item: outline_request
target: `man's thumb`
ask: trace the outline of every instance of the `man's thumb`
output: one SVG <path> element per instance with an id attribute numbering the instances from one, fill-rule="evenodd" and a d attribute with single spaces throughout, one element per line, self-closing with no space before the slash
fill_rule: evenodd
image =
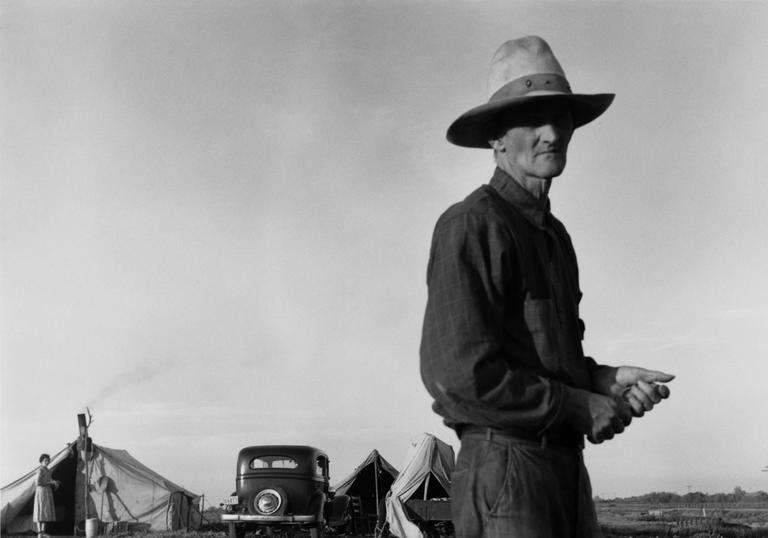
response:
<path id="1" fill-rule="evenodd" d="M 674 375 L 665 373 L 660 371 L 645 370 L 640 376 L 643 381 L 650 382 L 668 382 L 672 381 L 675 377 Z"/>

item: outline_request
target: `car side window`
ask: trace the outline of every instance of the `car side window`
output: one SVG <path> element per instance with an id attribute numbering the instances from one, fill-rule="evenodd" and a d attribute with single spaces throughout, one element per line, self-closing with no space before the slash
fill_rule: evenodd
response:
<path id="1" fill-rule="evenodd" d="M 294 469 L 298 467 L 298 463 L 295 459 L 285 456 L 259 456 L 252 459 L 249 465 L 251 469 Z"/>
<path id="2" fill-rule="evenodd" d="M 318 456 L 316 459 L 316 472 L 317 476 L 325 477 L 329 477 L 328 468 L 328 460 L 322 456 Z"/>

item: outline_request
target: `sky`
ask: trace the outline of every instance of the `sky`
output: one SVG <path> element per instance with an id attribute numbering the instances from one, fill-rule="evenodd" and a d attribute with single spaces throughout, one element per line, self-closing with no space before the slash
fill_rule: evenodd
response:
<path id="1" fill-rule="evenodd" d="M 760 2 L 657 2 L 227 1 L 2 1 L 0 38 L 0 482 L 4 485 L 36 467 L 40 452 L 55 453 L 77 437 L 77 413 L 92 412 L 91 436 L 98 445 L 127 450 L 140 461 L 215 505 L 234 488 L 235 457 L 242 446 L 279 443 L 317 445 L 330 454 L 332 483 L 339 482 L 374 449 L 401 470 L 411 442 L 426 431 L 459 448 L 455 436 L 434 413 L 419 376 L 418 351 L 426 293 L 426 267 L 432 228 L 442 211 L 488 180 L 494 169 L 489 151 L 454 147 L 444 139 L 447 126 L 463 112 L 486 101 L 487 64 L 504 40 L 536 33 L 548 40 L 577 93 L 617 93 L 613 105 L 600 119 L 575 131 L 567 168 L 550 191 L 553 211 L 567 226 L 579 257 L 586 352 L 604 364 L 641 366 L 674 373 L 670 398 L 613 440 L 584 450 L 595 494 L 607 498 L 652 492 L 768 490 L 768 401 L 764 384 L 768 373 L 768 242 L 766 122 L 768 118 L 768 6 Z"/>

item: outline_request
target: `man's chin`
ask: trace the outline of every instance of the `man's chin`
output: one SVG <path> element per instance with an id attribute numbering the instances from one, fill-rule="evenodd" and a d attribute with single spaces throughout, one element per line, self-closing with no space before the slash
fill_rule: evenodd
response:
<path id="1" fill-rule="evenodd" d="M 548 153 L 546 154 L 540 155 L 540 159 L 537 164 L 539 175 L 539 177 L 555 177 L 563 173 L 566 163 L 565 155 L 561 153 Z"/>
<path id="2" fill-rule="evenodd" d="M 545 177 L 552 178 L 557 177 L 563 173 L 566 164 L 564 164 L 560 166 L 553 166 L 545 167 L 545 169 L 541 171 L 540 177 Z"/>

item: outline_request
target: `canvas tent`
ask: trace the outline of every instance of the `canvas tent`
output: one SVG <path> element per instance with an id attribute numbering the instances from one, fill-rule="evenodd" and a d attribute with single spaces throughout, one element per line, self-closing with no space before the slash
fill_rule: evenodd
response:
<path id="1" fill-rule="evenodd" d="M 1 488 L 0 493 L 0 500 L 2 507 L 0 514 L 0 528 L 3 535 L 14 534 L 31 531 L 36 532 L 35 525 L 32 521 L 32 506 L 35 488 L 36 469 Z M 77 467 L 76 451 L 71 444 L 53 455 L 49 467 L 53 472 L 53 477 L 61 481 L 61 485 L 54 494 L 55 505 L 58 521 L 47 526 L 47 532 L 55 534 L 72 534 L 74 522 L 75 475 Z M 72 477 L 67 480 L 63 477 Z"/>
<path id="2" fill-rule="evenodd" d="M 390 533 L 400 538 L 424 538 L 424 535 L 416 524 L 409 519 L 406 504 L 410 499 L 448 501 L 450 494 L 450 479 L 455 463 L 454 449 L 449 445 L 431 434 L 423 434 L 416 442 L 412 443 L 407 456 L 407 463 L 396 479 L 386 497 L 386 517 Z"/>
<path id="3" fill-rule="evenodd" d="M 398 475 L 398 471 L 374 449 L 351 474 L 334 487 L 337 495 L 349 495 L 354 501 L 354 506 L 357 511 L 355 525 L 361 527 L 366 531 L 370 532 L 384 516 L 385 511 L 382 504 L 388 491 Z"/>
<path id="4" fill-rule="evenodd" d="M 76 529 L 81 534 L 84 530 L 86 517 L 99 519 L 104 531 L 158 531 L 199 528 L 200 524 L 199 496 L 166 479 L 134 458 L 126 451 L 90 444 L 87 451 L 78 449 L 77 443 L 72 443 L 52 457 L 50 467 L 54 479 L 61 481 L 61 485 L 54 493 L 57 521 L 46 529 L 51 534 L 72 535 Z M 32 516 L 36 468 L 2 489 L 2 513 L 0 524 L 4 535 L 36 531 Z M 86 482 L 89 492 L 86 497 Z"/>

